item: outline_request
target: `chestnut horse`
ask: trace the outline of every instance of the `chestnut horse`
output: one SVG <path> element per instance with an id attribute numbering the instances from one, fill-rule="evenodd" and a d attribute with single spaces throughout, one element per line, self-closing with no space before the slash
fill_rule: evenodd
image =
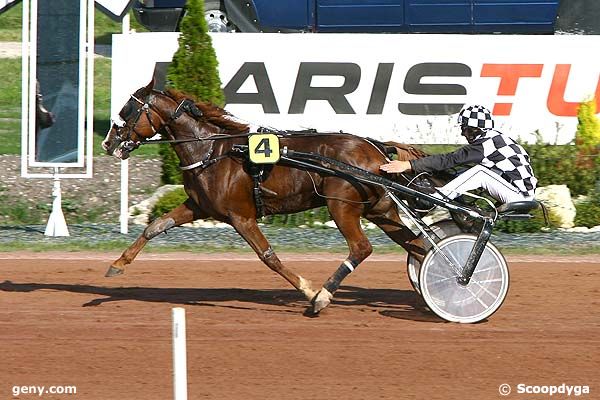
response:
<path id="1" fill-rule="evenodd" d="M 138 146 L 158 133 L 172 145 L 180 160 L 185 190 L 189 198 L 181 205 L 150 223 L 132 245 L 110 267 L 105 276 L 122 274 L 126 265 L 131 263 L 149 240 L 168 229 L 199 219 L 211 218 L 231 225 L 247 242 L 266 265 L 283 277 L 311 302 L 307 312 L 315 314 L 329 305 L 342 280 L 372 253 L 372 247 L 361 226 L 361 216 L 378 226 L 394 241 L 416 256 L 422 255 L 422 241 L 402 223 L 394 204 L 386 194 L 384 189 L 280 163 L 265 167 L 260 179 L 262 207 L 257 207 L 257 199 L 254 195 L 255 181 L 249 172 L 252 167 L 247 159 L 234 150 L 234 145 L 248 145 L 249 126 L 233 120 L 227 112 L 213 105 L 194 101 L 174 90 L 163 92 L 154 90 L 152 82 L 134 93 L 120 111 L 121 125 L 113 124 L 101 146 L 109 153 L 124 160 Z M 283 265 L 256 223 L 263 209 L 265 215 L 294 213 L 326 205 L 339 230 L 346 240 L 349 248 L 349 255 L 319 291 L 315 291 L 309 281 Z M 299 151 L 316 153 L 380 175 L 379 166 L 389 160 L 385 154 L 368 139 L 345 133 L 319 133 L 309 132 L 281 135 L 281 145 Z M 413 147 L 390 142 L 397 150 L 398 158 L 406 161 L 427 155 Z"/>

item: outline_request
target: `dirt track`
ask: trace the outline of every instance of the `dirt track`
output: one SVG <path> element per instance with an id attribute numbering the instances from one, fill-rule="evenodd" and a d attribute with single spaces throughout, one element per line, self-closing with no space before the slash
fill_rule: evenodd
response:
<path id="1" fill-rule="evenodd" d="M 499 399 L 498 386 L 507 382 L 514 390 L 507 398 L 530 399 L 570 398 L 561 396 L 515 394 L 519 383 L 530 385 L 588 385 L 591 393 L 578 398 L 599 399 L 600 391 L 600 257 L 588 257 L 573 263 L 546 259 L 540 263 L 509 260 L 512 282 L 506 302 L 488 321 L 474 325 L 447 324 L 428 313 L 406 279 L 404 260 L 390 261 L 389 257 L 374 258 L 360 266 L 338 293 L 334 304 L 319 317 L 311 319 L 301 316 L 308 302 L 253 257 L 221 255 L 207 257 L 182 255 L 144 256 L 133 264 L 124 276 L 109 279 L 102 276 L 114 255 L 80 254 L 22 254 L 14 255 L 0 254 L 0 399 L 12 399 L 12 386 L 77 386 L 77 395 L 23 394 L 18 399 L 172 399 L 170 309 L 182 305 L 187 311 L 189 399 Z M 318 255 L 301 262 L 302 256 L 281 257 L 317 286 L 336 268 L 343 256 Z"/>

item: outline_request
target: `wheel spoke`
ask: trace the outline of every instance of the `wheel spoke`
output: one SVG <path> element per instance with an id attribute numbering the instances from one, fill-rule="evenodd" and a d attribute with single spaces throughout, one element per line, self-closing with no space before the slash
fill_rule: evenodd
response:
<path id="1" fill-rule="evenodd" d="M 474 299 L 478 302 L 486 309 L 488 308 L 488 305 L 483 302 L 471 289 L 467 287 L 467 289 L 472 295 Z"/>
<path id="2" fill-rule="evenodd" d="M 489 295 L 493 299 L 495 299 L 497 296 L 497 294 L 494 294 L 490 291 L 489 291 L 487 287 L 481 284 L 481 283 L 477 281 L 473 281 L 474 284 L 478 285 L 481 289 L 482 290 Z"/>
<path id="3" fill-rule="evenodd" d="M 502 280 L 501 278 L 497 278 L 495 279 L 479 280 L 475 280 L 471 279 L 472 282 L 481 283 L 487 283 L 498 282 L 502 282 Z"/>
<path id="4" fill-rule="evenodd" d="M 429 274 L 433 277 L 440 278 L 443 280 L 446 280 L 454 277 L 449 277 L 446 275 L 439 274 L 437 273 L 432 272 Z"/>
<path id="5" fill-rule="evenodd" d="M 481 273 L 493 270 L 497 268 L 497 265 L 491 265 L 490 267 L 482 269 L 478 268 L 477 267 L 474 274 Z"/>

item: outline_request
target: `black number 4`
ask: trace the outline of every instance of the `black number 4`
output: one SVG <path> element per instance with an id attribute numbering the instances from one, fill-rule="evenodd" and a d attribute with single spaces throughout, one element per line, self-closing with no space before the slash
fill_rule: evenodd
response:
<path id="1" fill-rule="evenodd" d="M 256 154 L 264 154 L 265 158 L 269 158 L 273 152 L 270 146 L 270 142 L 268 138 L 263 138 L 257 145 L 254 150 L 255 155 Z"/>

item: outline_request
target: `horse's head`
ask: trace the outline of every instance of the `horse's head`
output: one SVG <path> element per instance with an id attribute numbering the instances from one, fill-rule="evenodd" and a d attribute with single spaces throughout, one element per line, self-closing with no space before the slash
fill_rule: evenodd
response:
<path id="1" fill-rule="evenodd" d="M 143 142 L 159 133 L 166 134 L 167 138 L 176 142 L 200 140 L 216 134 L 234 134 L 248 131 L 248 126 L 230 119 L 226 111 L 210 103 L 198 102 L 183 93 L 172 89 L 162 92 L 153 89 L 154 81 L 132 94 L 119 113 L 119 120 L 113 123 L 102 144 L 105 151 L 110 155 L 114 155 L 122 160 L 129 157 L 130 152 L 139 147 Z"/>
<path id="2" fill-rule="evenodd" d="M 155 95 L 153 90 L 154 80 L 152 80 L 149 85 L 139 89 L 132 95 L 119 112 L 120 121 L 114 121 L 102 144 L 103 149 L 110 155 L 113 155 L 121 159 L 127 159 L 131 151 L 139 147 L 142 142 L 154 136 L 164 128 L 165 124 L 165 120 L 160 115 L 156 107 L 153 107 L 153 102 Z"/>

